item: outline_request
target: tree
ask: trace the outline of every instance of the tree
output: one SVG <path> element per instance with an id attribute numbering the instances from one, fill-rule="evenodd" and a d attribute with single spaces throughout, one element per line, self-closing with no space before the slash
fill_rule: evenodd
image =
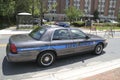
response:
<path id="1" fill-rule="evenodd" d="M 81 17 L 83 15 L 82 11 L 79 10 L 72 6 L 70 8 L 69 6 L 66 10 L 65 8 L 65 13 L 70 22 L 70 23 L 75 21 L 76 19 Z"/>
<path id="2" fill-rule="evenodd" d="M 99 14 L 98 10 L 95 10 L 94 14 L 93 12 L 94 18 L 95 19 L 99 19 Z"/>
<path id="3" fill-rule="evenodd" d="M 31 6 L 30 6 L 32 2 L 32 0 L 21 0 L 23 1 L 19 0 L 15 0 L 15 4 L 16 14 L 22 12 L 26 12 L 30 13 L 30 10 Z"/>
<path id="4" fill-rule="evenodd" d="M 0 16 L 2 19 L 3 24 L 5 22 L 7 23 L 8 21 L 9 25 L 11 23 L 10 18 L 11 17 L 15 16 L 14 15 L 15 9 L 15 1 L 13 0 L 3 0 L 5 1 L 1 0 L 0 1 Z M 7 20 L 4 19 L 8 18 L 7 19 Z M 4 20 L 5 20 L 5 21 L 4 21 Z"/>
<path id="5" fill-rule="evenodd" d="M 39 0 L 32 0 L 31 2 L 30 9 L 31 14 L 32 12 L 33 17 L 39 17 L 40 13 L 40 8 L 39 10 L 40 5 Z"/>
<path id="6" fill-rule="evenodd" d="M 118 20 L 120 23 L 120 10 L 118 13 Z"/>

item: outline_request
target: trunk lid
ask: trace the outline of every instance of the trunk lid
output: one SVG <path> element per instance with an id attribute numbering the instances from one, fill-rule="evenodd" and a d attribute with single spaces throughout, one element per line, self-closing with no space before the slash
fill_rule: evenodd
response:
<path id="1" fill-rule="evenodd" d="M 9 42 L 12 43 L 18 43 L 27 42 L 35 40 L 27 34 L 20 34 L 18 35 L 14 35 L 10 37 Z"/>

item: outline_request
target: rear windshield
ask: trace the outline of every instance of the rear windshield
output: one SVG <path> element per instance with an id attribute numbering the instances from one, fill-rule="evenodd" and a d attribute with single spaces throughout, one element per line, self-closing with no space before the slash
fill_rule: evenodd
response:
<path id="1" fill-rule="evenodd" d="M 39 27 L 39 28 L 34 29 L 29 35 L 33 38 L 37 40 L 39 40 L 41 37 L 46 31 L 46 29 L 42 28 Z"/>

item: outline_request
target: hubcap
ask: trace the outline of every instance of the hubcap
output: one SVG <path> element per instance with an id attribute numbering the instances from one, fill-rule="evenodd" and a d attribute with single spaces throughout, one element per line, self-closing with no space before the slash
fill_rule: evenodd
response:
<path id="1" fill-rule="evenodd" d="M 44 58 L 44 59 L 47 63 L 50 59 L 48 56 Z"/>
<path id="2" fill-rule="evenodd" d="M 102 45 L 98 45 L 96 48 L 96 54 L 101 54 L 102 50 Z"/>
<path id="3" fill-rule="evenodd" d="M 39 61 L 43 64 L 41 65 L 48 66 L 51 64 L 52 64 L 53 60 L 53 55 L 50 53 L 45 53 L 47 54 L 43 54 L 41 58 L 41 61 Z"/>

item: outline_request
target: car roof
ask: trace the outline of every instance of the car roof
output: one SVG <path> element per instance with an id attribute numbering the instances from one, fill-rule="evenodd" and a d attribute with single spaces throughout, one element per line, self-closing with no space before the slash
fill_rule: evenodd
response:
<path id="1" fill-rule="evenodd" d="M 43 25 L 42 27 L 48 30 L 54 30 L 52 31 L 59 29 L 77 29 L 79 28 L 70 27 L 63 27 L 56 25 Z M 80 30 L 81 29 L 79 29 L 79 30 Z"/>
<path id="2" fill-rule="evenodd" d="M 44 25 L 41 27 L 47 30 L 47 32 L 54 32 L 55 30 L 62 29 L 66 29 L 71 30 L 69 29 L 74 29 L 78 30 L 79 29 L 81 32 L 81 29 L 77 28 L 71 27 L 63 27 L 56 25 L 52 26 L 54 25 Z"/>
<path id="3" fill-rule="evenodd" d="M 65 29 L 67 28 L 56 25 L 44 25 L 41 27 L 48 29 Z"/>

